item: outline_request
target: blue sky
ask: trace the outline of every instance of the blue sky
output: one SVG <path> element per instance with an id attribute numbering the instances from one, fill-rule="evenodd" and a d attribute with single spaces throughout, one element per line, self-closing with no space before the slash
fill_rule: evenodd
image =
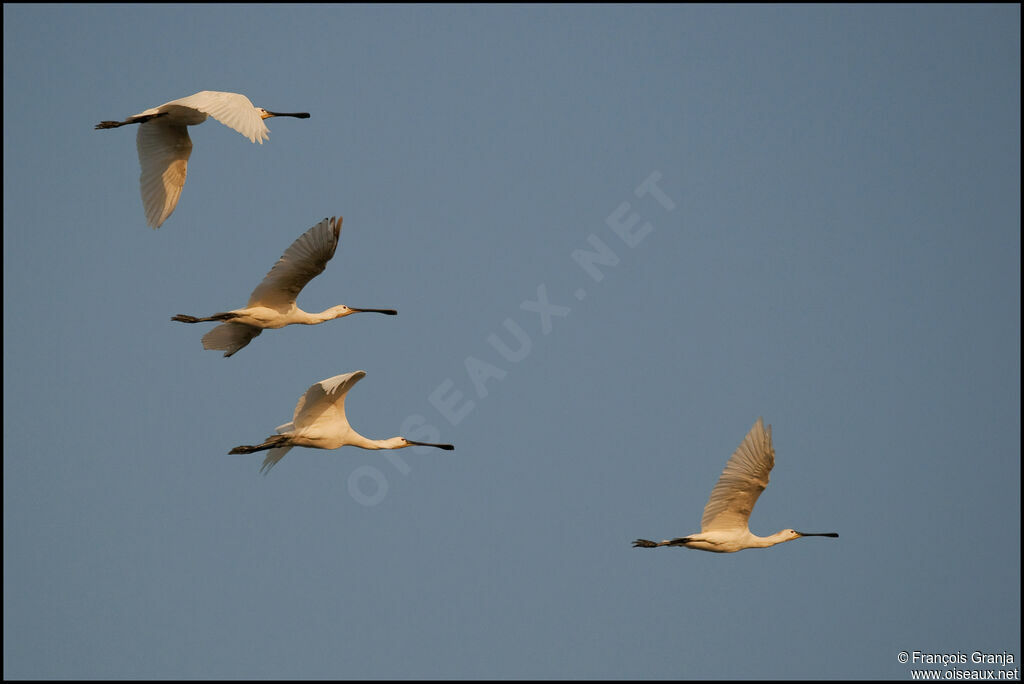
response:
<path id="1" fill-rule="evenodd" d="M 1018 6 L 106 6 L 4 4 L 4 678 L 908 678 L 897 653 L 1009 652 L 1020 662 L 1020 10 Z M 201 90 L 238 91 L 269 110 L 311 112 L 310 120 L 270 119 L 271 140 L 256 146 L 213 120 L 191 130 L 194 149 L 178 209 L 157 232 L 145 227 L 133 128 L 95 132 L 92 127 Z M 204 315 L 240 306 L 288 244 L 315 223 L 334 214 L 345 217 L 338 253 L 298 300 L 309 311 L 336 305 L 397 308 L 398 317 L 366 316 L 266 332 L 229 360 L 200 346 L 203 327 L 170 322 L 175 313 Z M 663 539 L 698 531 L 702 508 L 722 466 L 759 415 L 772 425 L 777 465 L 750 522 L 761 536 L 789 527 L 842 535 L 723 555 L 680 549 L 633 550 L 633 538 Z M 456 451 L 293 450 L 267 477 L 258 474 L 263 455 L 227 456 L 228 449 L 269 435 L 312 382 L 360 368 L 368 373 L 346 402 L 350 421 L 363 435 L 451 441 Z"/>

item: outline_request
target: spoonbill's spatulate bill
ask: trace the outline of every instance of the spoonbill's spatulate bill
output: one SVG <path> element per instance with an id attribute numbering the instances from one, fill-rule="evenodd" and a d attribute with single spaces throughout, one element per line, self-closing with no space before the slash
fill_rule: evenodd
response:
<path id="1" fill-rule="evenodd" d="M 299 400 L 296 406 L 293 421 L 275 428 L 278 434 L 269 436 L 262 444 L 251 446 L 239 446 L 232 449 L 229 454 L 246 454 L 270 449 L 261 467 L 261 472 L 266 473 L 294 446 L 300 446 L 323 449 L 336 449 L 346 445 L 355 446 L 366 449 L 397 449 L 413 446 L 428 446 L 453 451 L 454 445 L 411 441 L 400 436 L 379 440 L 369 439 L 359 434 L 350 426 L 345 413 L 345 399 L 348 392 L 366 373 L 360 370 L 325 379 L 311 386 Z"/>
<path id="2" fill-rule="evenodd" d="M 229 357 L 245 346 L 266 328 L 278 328 L 292 324 L 311 325 L 361 312 L 372 312 L 396 316 L 397 311 L 393 309 L 350 308 L 344 305 L 333 306 L 320 313 L 308 313 L 298 308 L 294 299 L 309 281 L 322 272 L 336 251 L 342 223 L 342 217 L 323 219 L 295 240 L 252 293 L 246 307 L 201 318 L 182 314 L 173 316 L 171 320 L 188 323 L 223 321 L 201 338 L 204 349 L 225 350 L 224 356 Z"/>
<path id="3" fill-rule="evenodd" d="M 658 542 L 642 539 L 633 542 L 633 547 L 652 548 L 662 546 L 677 546 L 722 553 L 733 552 L 749 548 L 765 548 L 801 537 L 812 536 L 838 537 L 838 533 L 802 533 L 788 528 L 765 538 L 753 535 L 748 528 L 749 517 L 758 498 L 769 482 L 769 475 L 774 465 L 774 450 L 771 437 L 771 426 L 765 427 L 762 419 L 758 418 L 742 443 L 729 460 L 711 494 L 703 513 L 700 533 Z"/>
<path id="4" fill-rule="evenodd" d="M 252 143 L 261 143 L 269 137 L 269 131 L 262 120 L 272 117 L 310 118 L 308 113 L 292 113 L 274 112 L 254 106 L 246 96 L 235 93 L 211 91 L 201 91 L 190 96 L 171 101 L 120 121 L 103 121 L 94 128 L 99 129 L 114 128 L 130 124 L 140 124 L 137 134 L 137 151 L 142 170 L 140 181 L 142 200 L 148 224 L 154 228 L 159 228 L 175 209 L 186 178 L 187 165 L 193 145 L 185 127 L 201 124 L 210 116 L 247 137 Z"/>

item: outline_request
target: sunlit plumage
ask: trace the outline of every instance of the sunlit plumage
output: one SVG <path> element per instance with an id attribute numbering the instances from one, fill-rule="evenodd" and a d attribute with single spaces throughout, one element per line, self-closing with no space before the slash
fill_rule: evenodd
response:
<path id="1" fill-rule="evenodd" d="M 251 142 L 260 144 L 270 136 L 263 119 L 277 116 L 309 118 L 309 113 L 279 113 L 256 107 L 242 94 L 214 91 L 201 91 L 190 96 L 171 101 L 154 108 L 148 109 L 123 121 L 102 121 L 95 129 L 114 128 L 130 124 L 140 124 L 137 134 L 137 148 L 141 169 L 140 186 L 143 205 L 148 225 L 158 229 L 176 208 L 186 177 L 188 160 L 192 150 L 192 143 L 186 127 L 201 124 L 210 116 L 247 137 Z"/>
<path id="2" fill-rule="evenodd" d="M 662 546 L 677 546 L 722 553 L 733 552 L 749 548 L 763 548 L 804 536 L 817 536 L 838 537 L 838 533 L 801 533 L 789 528 L 764 538 L 751 534 L 748 525 L 749 517 L 758 498 L 769 483 L 769 475 L 775 463 L 770 424 L 767 428 L 759 417 L 742 443 L 729 460 L 711 494 L 703 512 L 700 533 L 658 542 L 642 539 L 633 542 L 634 547 L 652 548 Z"/>
<path id="3" fill-rule="evenodd" d="M 276 434 L 269 437 L 260 445 L 234 447 L 229 454 L 246 454 L 270 449 L 261 467 L 261 472 L 266 473 L 293 447 L 300 446 L 323 449 L 336 449 L 346 445 L 355 446 L 366 449 L 398 449 L 410 446 L 429 446 L 447 450 L 455 449 L 451 444 L 438 444 L 408 440 L 400 436 L 379 440 L 368 439 L 357 432 L 350 426 L 345 413 L 345 401 L 348 391 L 366 374 L 361 370 L 325 379 L 311 386 L 298 401 L 292 422 L 279 426 Z"/>
<path id="4" fill-rule="evenodd" d="M 398 312 L 393 309 L 352 308 L 344 305 L 333 306 L 319 313 L 306 313 L 295 304 L 296 297 L 309 281 L 322 272 L 336 251 L 342 223 L 342 217 L 323 219 L 294 241 L 251 294 L 246 307 L 201 318 L 182 314 L 174 315 L 171 320 L 188 323 L 223 321 L 201 338 L 204 349 L 225 350 L 224 356 L 228 357 L 244 347 L 264 329 L 281 327 L 292 324 L 312 325 L 361 312 L 371 312 L 394 315 Z"/>

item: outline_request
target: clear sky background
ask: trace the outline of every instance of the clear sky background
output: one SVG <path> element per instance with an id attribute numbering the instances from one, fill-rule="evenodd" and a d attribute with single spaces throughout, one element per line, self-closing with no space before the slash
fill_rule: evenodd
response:
<path id="1" fill-rule="evenodd" d="M 8 678 L 658 678 L 909 677 L 899 651 L 1020 653 L 1020 6 L 48 6 L 4 5 L 4 675 Z M 195 147 L 178 209 L 157 232 L 144 224 L 134 128 L 96 131 L 93 127 L 202 90 L 238 91 L 269 110 L 311 112 L 310 120 L 271 119 L 269 142 L 256 146 L 213 120 L 190 130 Z M 345 216 L 338 254 L 298 299 L 308 311 L 343 304 L 400 311 L 266 332 L 229 360 L 199 343 L 209 326 L 172 323 L 172 314 L 206 315 L 240 306 L 287 246 L 315 222 Z M 726 555 L 629 545 L 698 531 L 702 509 L 723 465 L 759 415 L 773 425 L 777 464 L 750 524 L 762 536 L 788 527 L 841 534 Z M 349 420 L 366 436 L 450 440 L 456 451 L 293 450 L 267 477 L 258 473 L 263 454 L 227 456 L 232 446 L 256 443 L 290 418 L 297 400 L 312 382 L 362 368 L 368 375 L 347 398 Z"/>

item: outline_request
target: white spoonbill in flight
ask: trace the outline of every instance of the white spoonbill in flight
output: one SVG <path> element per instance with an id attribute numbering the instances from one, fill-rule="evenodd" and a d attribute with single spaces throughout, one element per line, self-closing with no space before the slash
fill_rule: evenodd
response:
<path id="1" fill-rule="evenodd" d="M 204 349 L 225 350 L 224 356 L 229 357 L 245 346 L 265 328 L 277 329 L 290 324 L 312 325 L 361 312 L 372 312 L 396 316 L 397 311 L 393 309 L 352 308 L 344 305 L 333 306 L 319 313 L 308 313 L 298 308 L 294 299 L 309 281 L 322 272 L 336 250 L 342 223 L 342 217 L 323 219 L 294 241 L 251 294 L 246 307 L 201 318 L 182 314 L 173 316 L 170 320 L 188 323 L 225 321 L 202 337 Z"/>
<path id="2" fill-rule="evenodd" d="M 345 400 L 347 393 L 366 373 L 360 370 L 325 379 L 311 386 L 299 400 L 296 406 L 293 421 L 275 428 L 278 434 L 269 436 L 262 444 L 254 446 L 239 446 L 232 449 L 228 454 L 246 454 L 270 449 L 261 467 L 261 472 L 266 473 L 293 447 L 298 446 L 325 449 L 335 449 L 348 445 L 355 446 L 365 449 L 398 449 L 410 446 L 428 446 L 453 451 L 454 445 L 411 441 L 400 436 L 378 440 L 370 439 L 361 435 L 350 426 L 345 413 Z"/>
<path id="3" fill-rule="evenodd" d="M 703 513 L 700 533 L 658 542 L 640 539 L 633 542 L 634 547 L 652 548 L 662 546 L 679 546 L 713 552 L 727 553 L 749 548 L 764 548 L 805 536 L 839 537 L 838 533 L 801 533 L 789 528 L 764 538 L 751 533 L 748 527 L 749 516 L 759 496 L 769 483 L 769 475 L 774 465 L 774 450 L 771 438 L 771 426 L 765 427 L 762 419 L 758 418 L 742 443 L 729 460 L 711 494 Z"/>
<path id="4" fill-rule="evenodd" d="M 277 116 L 309 118 L 309 113 L 290 113 L 274 112 L 254 106 L 246 96 L 235 93 L 211 91 L 201 91 L 190 96 L 171 101 L 154 108 L 148 109 L 123 121 L 101 121 L 94 129 L 114 128 L 130 124 L 140 124 L 137 134 L 137 151 L 142 170 L 140 180 L 142 200 L 148 224 L 154 228 L 159 228 L 175 209 L 186 178 L 187 164 L 193 146 L 186 127 L 201 124 L 210 116 L 247 137 L 251 142 L 260 144 L 270 136 L 263 119 Z"/>

